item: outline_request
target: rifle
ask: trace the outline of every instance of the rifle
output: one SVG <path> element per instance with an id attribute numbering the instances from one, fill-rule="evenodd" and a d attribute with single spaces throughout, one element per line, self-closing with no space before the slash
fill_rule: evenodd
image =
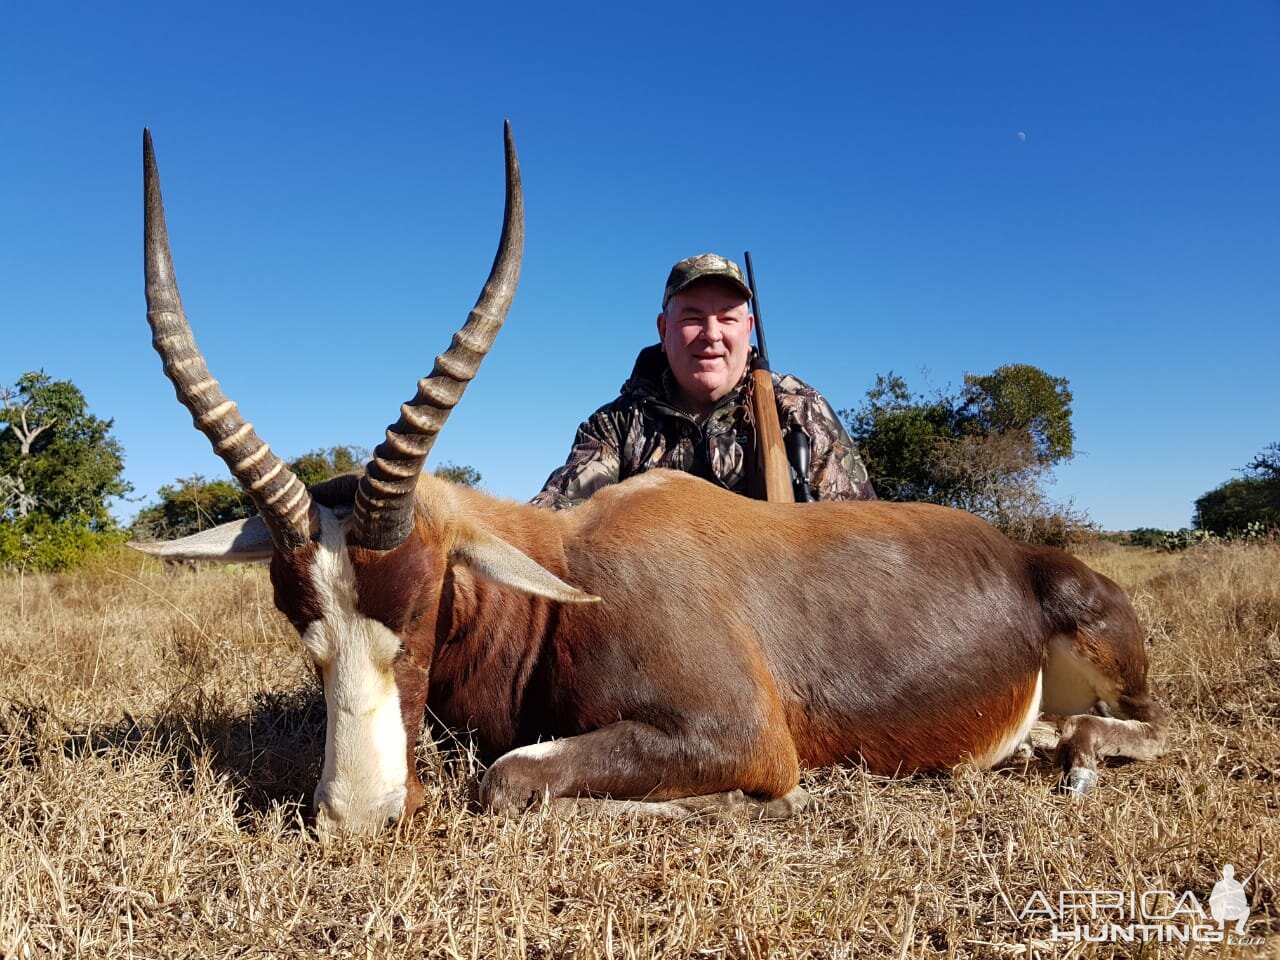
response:
<path id="1" fill-rule="evenodd" d="M 788 436 L 785 450 L 778 415 L 750 252 L 743 252 L 755 324 L 757 354 L 750 367 L 753 384 L 752 403 L 757 433 L 757 444 L 767 500 L 771 502 L 807 502 L 813 500 L 806 481 L 809 455 L 808 438 L 795 430 Z M 793 485 L 791 466 L 794 462 L 798 476 Z"/>

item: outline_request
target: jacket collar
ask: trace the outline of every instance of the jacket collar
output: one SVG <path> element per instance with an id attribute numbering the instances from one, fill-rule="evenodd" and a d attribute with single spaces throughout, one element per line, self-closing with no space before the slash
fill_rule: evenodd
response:
<path id="1" fill-rule="evenodd" d="M 623 397 L 649 402 L 671 412 L 694 419 L 680 404 L 678 387 L 666 356 L 660 344 L 653 344 L 642 349 L 637 357 L 630 376 L 622 386 L 619 394 Z M 747 370 L 738 385 L 717 403 L 711 417 L 724 408 L 743 401 L 749 383 L 750 359 Z M 751 359 L 755 354 L 754 346 L 751 350 Z"/>

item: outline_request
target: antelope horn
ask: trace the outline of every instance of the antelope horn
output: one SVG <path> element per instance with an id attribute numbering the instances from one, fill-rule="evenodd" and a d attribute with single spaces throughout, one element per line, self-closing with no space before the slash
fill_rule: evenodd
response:
<path id="1" fill-rule="evenodd" d="M 378 550 L 391 550 L 406 540 L 414 525 L 414 497 L 418 478 L 438 433 L 495 340 L 512 301 L 520 272 L 523 246 L 523 202 L 518 161 L 509 122 L 504 127 L 506 171 L 506 201 L 502 234 L 490 273 L 476 304 L 461 329 L 454 335 L 449 350 L 436 358 L 431 374 L 419 381 L 416 396 L 401 406 L 399 421 L 387 428 L 385 440 L 377 448 L 358 485 L 351 539 L 354 544 Z"/>
<path id="2" fill-rule="evenodd" d="M 143 147 L 144 171 L 144 255 L 148 320 L 153 332 L 153 344 L 162 359 L 165 373 L 173 384 L 178 400 L 191 412 L 195 427 L 205 434 L 259 510 L 276 548 L 287 554 L 309 543 L 311 499 L 305 487 L 241 416 L 235 404 L 227 399 L 210 373 L 187 321 L 174 275 L 157 167 L 149 130 L 144 130 Z"/>

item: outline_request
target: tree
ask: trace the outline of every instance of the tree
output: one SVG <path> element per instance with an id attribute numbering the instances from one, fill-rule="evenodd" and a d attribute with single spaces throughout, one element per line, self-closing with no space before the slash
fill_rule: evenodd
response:
<path id="1" fill-rule="evenodd" d="M 106 501 L 130 492 L 131 486 L 122 479 L 123 451 L 117 440 L 109 435 L 114 422 L 90 415 L 83 393 L 69 381 L 55 381 L 42 371 L 23 374 L 13 388 L 0 390 L 0 478 L 0 519 L 14 521 L 36 512 L 56 523 L 75 521 L 93 529 L 113 527 Z"/>
<path id="2" fill-rule="evenodd" d="M 203 475 L 195 474 L 159 488 L 160 502 L 140 511 L 133 524 L 133 535 L 145 539 L 170 539 L 189 535 L 219 524 L 245 518 L 256 513 L 256 508 L 236 482 L 225 480 L 208 481 Z"/>
<path id="3" fill-rule="evenodd" d="M 483 480 L 479 471 L 468 465 L 458 465 L 451 462 L 447 462 L 435 469 L 434 475 L 451 483 L 474 488 L 478 488 Z"/>
<path id="4" fill-rule="evenodd" d="M 159 502 L 140 510 L 131 528 L 133 536 L 145 539 L 172 539 L 201 531 L 223 523 L 256 515 L 257 509 L 238 484 L 228 479 L 209 480 L 198 473 L 158 488 Z M 339 445 L 311 451 L 287 462 L 287 466 L 309 487 L 341 474 L 362 469 L 369 456 L 368 451 L 358 447 Z M 436 475 L 454 483 L 475 487 L 481 482 L 480 472 L 470 466 L 445 463 L 435 471 Z"/>
<path id="5" fill-rule="evenodd" d="M 1089 522 L 1069 506 L 1050 502 L 1042 490 L 1053 466 L 1073 456 L 1074 434 L 1071 424 L 1071 394 L 1067 379 L 1054 377 L 1031 365 L 1005 365 L 986 375 L 966 374 L 962 390 L 956 393 L 913 394 L 903 378 L 893 373 L 879 377 L 858 410 L 841 412 L 865 459 L 877 492 L 884 499 L 927 501 L 965 509 L 984 517 L 1013 537 L 1062 545 Z"/>
<path id="6" fill-rule="evenodd" d="M 1073 457 L 1074 432 L 1071 423 L 1071 404 L 1073 397 L 1066 378 L 1054 377 L 1031 365 L 1012 364 L 999 367 L 988 376 L 965 374 L 961 416 L 971 418 L 966 431 L 985 435 L 1023 433 L 1031 438 L 1035 459 L 1045 465 L 1053 465 Z"/>
<path id="7" fill-rule="evenodd" d="M 1245 476 L 1229 480 L 1204 494 L 1195 501 L 1194 527 L 1221 536 L 1242 532 L 1256 523 L 1268 529 L 1280 527 L 1280 443 L 1272 443 L 1263 449 L 1245 468 Z"/>
<path id="8" fill-rule="evenodd" d="M 312 451 L 288 462 L 288 466 L 307 487 L 341 474 L 362 470 L 370 458 L 370 452 L 365 448 L 341 445 Z M 481 483 L 481 474 L 474 467 L 446 462 L 434 471 L 435 475 L 450 482 L 465 486 L 476 487 Z"/>
<path id="9" fill-rule="evenodd" d="M 840 411 L 865 461 L 879 496 L 888 500 L 945 502 L 945 492 L 939 488 L 939 478 L 933 464 L 934 453 L 941 440 L 958 437 L 956 398 L 938 393 L 931 397 L 911 393 L 904 379 L 891 371 L 886 375 L 878 375 L 863 404 L 855 411 Z"/>
<path id="10" fill-rule="evenodd" d="M 23 374 L 12 388 L 0 388 L 0 565 L 53 571 L 75 565 L 122 538 L 107 508 L 108 499 L 126 494 L 131 488 L 122 478 L 123 450 L 110 433 L 112 422 L 91 415 L 82 392 L 69 381 L 56 381 L 40 370 Z"/>
<path id="11" fill-rule="evenodd" d="M 302 482 L 306 486 L 311 486 L 338 475 L 362 469 L 369 458 L 369 452 L 363 448 L 344 445 L 339 445 L 324 449 L 316 449 L 288 462 L 288 466 Z"/>
<path id="12" fill-rule="evenodd" d="M 1042 488 L 1051 473 L 1051 464 L 1042 459 L 1036 439 L 1029 430 L 1012 430 L 966 435 L 957 439 L 943 439 L 935 449 L 932 461 L 940 489 L 946 492 L 947 499 L 938 501 L 982 516 L 1003 532 L 1016 539 L 1062 547 L 1067 546 L 1092 524 L 1072 506 L 1051 501 Z"/>
<path id="13" fill-rule="evenodd" d="M 1280 441 L 1268 445 L 1247 465 L 1246 470 L 1251 471 L 1255 477 L 1280 481 Z"/>
<path id="14" fill-rule="evenodd" d="M 158 488 L 159 502 L 140 510 L 131 528 L 133 536 L 145 539 L 171 539 L 192 534 L 228 522 L 257 515 L 257 508 L 236 481 L 229 479 L 210 480 L 198 473 Z M 367 451 L 356 446 L 338 445 L 309 451 L 285 464 L 308 487 L 342 474 L 361 469 L 368 457 Z"/>

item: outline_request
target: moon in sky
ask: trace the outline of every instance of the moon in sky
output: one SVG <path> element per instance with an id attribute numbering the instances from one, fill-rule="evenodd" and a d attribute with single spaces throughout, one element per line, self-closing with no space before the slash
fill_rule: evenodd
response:
<path id="1" fill-rule="evenodd" d="M 1020 130 L 1016 135 L 1019 142 L 1026 142 L 1026 133 Z"/>

